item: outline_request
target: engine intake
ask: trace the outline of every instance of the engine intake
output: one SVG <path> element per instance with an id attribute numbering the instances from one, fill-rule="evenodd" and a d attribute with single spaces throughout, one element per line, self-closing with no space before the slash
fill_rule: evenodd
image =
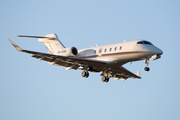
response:
<path id="1" fill-rule="evenodd" d="M 78 51 L 76 47 L 70 47 L 62 49 L 60 51 L 59 50 L 57 54 L 65 56 L 76 56 L 78 53 Z"/>
<path id="2" fill-rule="evenodd" d="M 74 47 L 73 46 L 71 50 L 73 55 L 77 55 L 78 51 L 78 50 Z"/>

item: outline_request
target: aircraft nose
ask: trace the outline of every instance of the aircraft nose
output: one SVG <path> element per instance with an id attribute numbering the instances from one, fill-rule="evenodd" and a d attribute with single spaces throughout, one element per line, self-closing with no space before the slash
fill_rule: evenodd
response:
<path id="1" fill-rule="evenodd" d="M 162 50 L 158 48 L 157 50 L 157 54 L 160 55 L 164 54 L 163 53 L 163 51 Z"/>

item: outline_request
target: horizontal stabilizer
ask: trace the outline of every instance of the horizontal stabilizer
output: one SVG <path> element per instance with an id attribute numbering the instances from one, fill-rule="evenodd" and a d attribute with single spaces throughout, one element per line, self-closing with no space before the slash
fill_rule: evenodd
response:
<path id="1" fill-rule="evenodd" d="M 24 51 L 22 49 L 9 39 L 8 39 L 13 46 L 19 51 Z"/>
<path id="2" fill-rule="evenodd" d="M 21 35 L 17 35 L 17 37 L 23 37 L 36 38 L 42 38 L 52 40 L 56 39 L 53 37 L 47 37 L 35 36 L 31 36 Z"/>

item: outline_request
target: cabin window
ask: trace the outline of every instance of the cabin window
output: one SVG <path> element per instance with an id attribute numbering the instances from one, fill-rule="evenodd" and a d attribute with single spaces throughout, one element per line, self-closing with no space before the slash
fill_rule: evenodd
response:
<path id="1" fill-rule="evenodd" d="M 115 47 L 114 51 L 118 50 L 117 49 L 117 47 Z"/>
<path id="2" fill-rule="evenodd" d="M 109 52 L 111 52 L 112 48 L 111 49 L 110 47 Z"/>
<path id="3" fill-rule="evenodd" d="M 96 54 L 96 50 L 95 49 L 94 54 Z"/>
<path id="4" fill-rule="evenodd" d="M 101 53 L 101 50 L 99 50 L 99 53 Z"/>
<path id="5" fill-rule="evenodd" d="M 123 49 L 122 48 L 122 46 L 120 46 L 119 50 Z"/>
<path id="6" fill-rule="evenodd" d="M 105 49 L 104 51 L 106 54 L 107 49 Z"/>

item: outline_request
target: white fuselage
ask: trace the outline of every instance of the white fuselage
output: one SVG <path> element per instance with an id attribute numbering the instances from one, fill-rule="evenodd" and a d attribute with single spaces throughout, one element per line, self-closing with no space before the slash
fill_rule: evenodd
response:
<path id="1" fill-rule="evenodd" d="M 154 55 L 158 54 L 162 54 L 162 51 L 158 48 L 151 44 L 136 44 L 141 41 L 143 40 L 137 40 L 135 41 L 127 42 L 114 44 L 102 46 L 94 47 L 83 49 L 78 51 L 78 57 L 90 59 L 105 61 L 109 63 L 116 63 L 123 64 L 132 61 L 145 60 L 143 59 L 149 58 Z"/>

